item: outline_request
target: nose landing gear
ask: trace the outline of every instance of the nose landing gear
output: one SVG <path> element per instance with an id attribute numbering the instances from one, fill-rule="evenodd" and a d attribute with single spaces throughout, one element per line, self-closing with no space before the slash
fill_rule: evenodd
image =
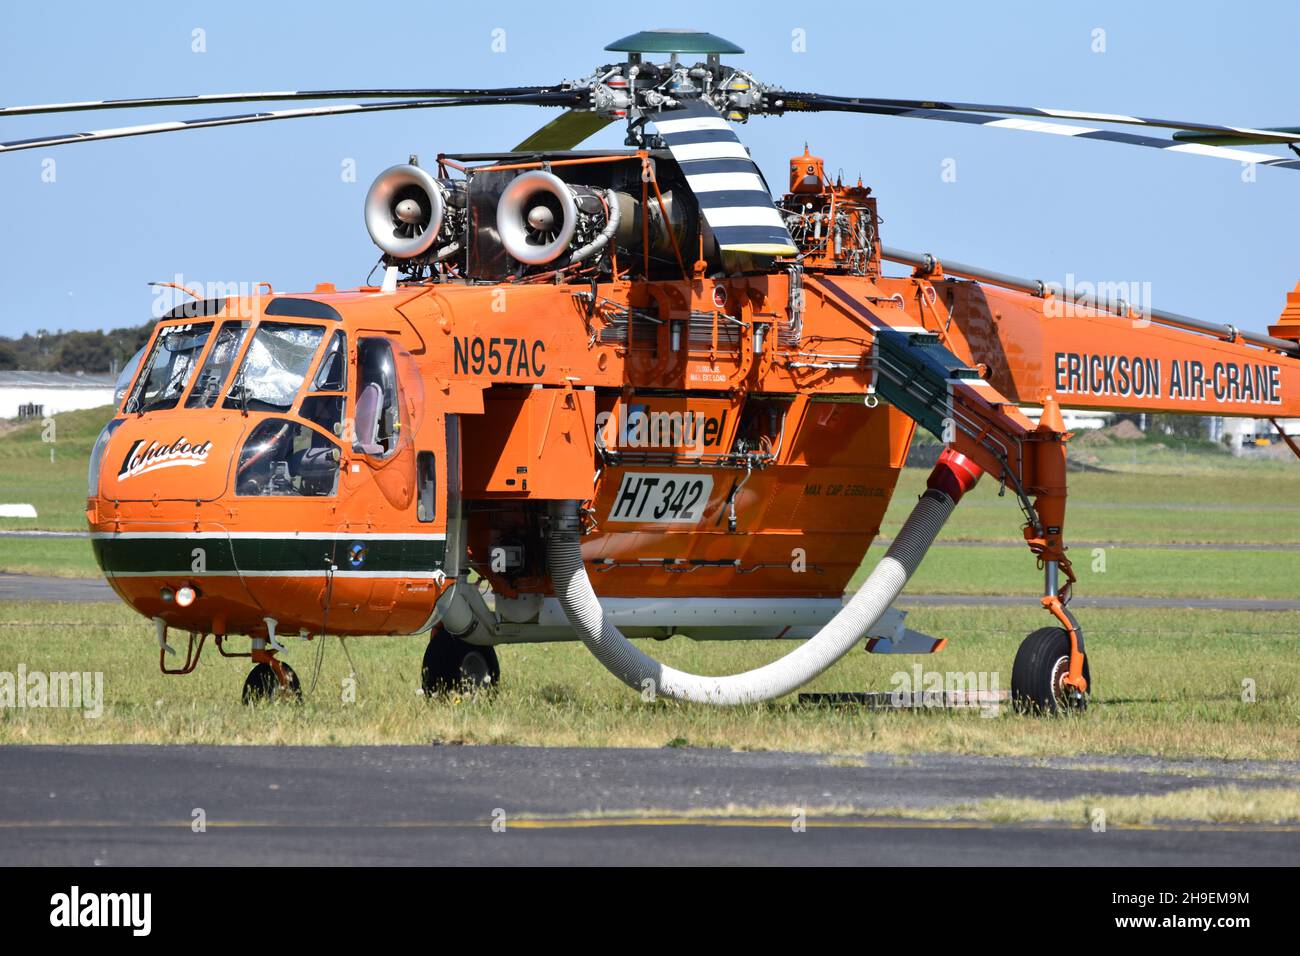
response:
<path id="1" fill-rule="evenodd" d="M 282 648 L 276 640 L 274 619 L 267 618 L 268 639 L 252 638 L 252 648 L 249 656 L 256 664 L 246 679 L 241 697 L 245 704 L 282 700 L 289 700 L 296 703 L 303 699 L 298 676 L 288 664 L 279 660 L 276 655 Z"/>
<path id="2" fill-rule="evenodd" d="M 302 701 L 302 692 L 299 678 L 290 665 L 278 659 L 276 653 L 283 648 L 274 639 L 274 621 L 268 618 L 269 638 L 252 638 L 252 649 L 246 653 L 229 652 L 225 646 L 226 635 L 214 634 L 214 641 L 221 656 L 229 658 L 249 658 L 255 663 L 244 683 L 241 699 L 245 705 L 278 700 Z M 168 625 L 160 618 L 154 618 L 158 646 L 160 670 L 165 674 L 182 675 L 191 673 L 197 666 L 207 637 L 206 633 L 191 632 L 184 664 L 178 668 L 169 668 L 166 663 L 167 655 L 177 653 L 167 642 Z M 491 662 L 495 665 L 495 654 Z"/>
<path id="3" fill-rule="evenodd" d="M 289 700 L 296 703 L 302 700 L 302 692 L 298 676 L 288 664 L 273 658 L 268 662 L 260 662 L 255 665 L 245 680 L 242 693 L 243 704 L 254 704 L 282 700 Z"/>
<path id="4" fill-rule="evenodd" d="M 228 652 L 224 646 L 224 638 L 217 635 L 216 642 L 219 651 L 224 658 L 251 658 L 255 664 L 244 682 L 241 698 L 245 705 L 284 700 L 301 703 L 302 695 L 300 680 L 291 666 L 276 657 L 276 649 L 267 647 L 266 639 L 252 638 L 252 651 L 245 653 Z"/>

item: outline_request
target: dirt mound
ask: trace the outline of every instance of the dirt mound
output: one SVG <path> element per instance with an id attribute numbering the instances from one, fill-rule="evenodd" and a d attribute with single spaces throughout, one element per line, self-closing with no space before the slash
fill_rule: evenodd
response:
<path id="1" fill-rule="evenodd" d="M 1130 420 L 1125 419 L 1113 426 L 1102 430 L 1105 434 L 1114 439 L 1121 440 L 1138 440 L 1145 437 L 1143 432 Z"/>
<path id="2" fill-rule="evenodd" d="M 1113 444 L 1113 439 L 1102 429 L 1080 429 L 1070 440 L 1071 447 L 1103 447 Z"/>

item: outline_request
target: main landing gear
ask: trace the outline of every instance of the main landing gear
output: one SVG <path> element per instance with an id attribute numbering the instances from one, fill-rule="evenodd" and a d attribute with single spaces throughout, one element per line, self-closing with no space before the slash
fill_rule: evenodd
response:
<path id="1" fill-rule="evenodd" d="M 1012 705 L 1018 714 L 1052 715 L 1085 710 L 1092 683 L 1082 630 L 1074 616 L 1066 607 L 1073 576 L 1065 565 L 1069 582 L 1063 587 L 1058 586 L 1059 567 L 1057 561 L 1045 561 L 1045 593 L 1041 602 L 1062 626 L 1041 628 L 1028 635 L 1019 647 L 1012 667 L 1011 686 Z"/>
<path id="2" fill-rule="evenodd" d="M 1071 642 L 1069 632 L 1061 627 L 1045 627 L 1032 632 L 1021 644 L 1015 657 L 1011 679 L 1012 702 L 1017 713 L 1046 715 L 1086 709 L 1087 699 L 1084 693 L 1066 683 L 1070 668 Z M 1082 675 L 1090 688 L 1091 684 L 1090 670 L 1086 655 L 1083 655 Z"/>
<path id="3" fill-rule="evenodd" d="M 424 656 L 421 674 L 421 686 L 426 697 L 450 691 L 486 689 L 497 686 L 500 680 L 500 667 L 494 647 L 473 645 L 449 633 L 440 626 L 433 629 Z"/>

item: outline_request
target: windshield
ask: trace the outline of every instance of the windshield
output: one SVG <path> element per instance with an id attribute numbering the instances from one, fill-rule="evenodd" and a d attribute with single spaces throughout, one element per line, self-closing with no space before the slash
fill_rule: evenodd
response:
<path id="1" fill-rule="evenodd" d="M 145 353 L 146 347 L 141 347 L 125 365 L 115 382 L 114 391 L 114 407 L 120 407 L 128 389 L 138 370 Z"/>
<path id="2" fill-rule="evenodd" d="M 214 405 L 230 370 L 234 364 L 247 333 L 249 322 L 226 322 L 221 327 L 186 402 L 186 408 L 206 408 Z"/>
<path id="3" fill-rule="evenodd" d="M 257 329 L 224 403 L 225 408 L 265 411 L 286 411 L 291 407 L 308 370 L 324 331 L 323 327 L 263 322 Z"/>
<path id="4" fill-rule="evenodd" d="M 212 322 L 168 327 L 160 329 L 148 361 L 146 374 L 142 375 L 124 411 L 144 413 L 151 410 L 174 407 L 188 383 L 212 328 Z"/>

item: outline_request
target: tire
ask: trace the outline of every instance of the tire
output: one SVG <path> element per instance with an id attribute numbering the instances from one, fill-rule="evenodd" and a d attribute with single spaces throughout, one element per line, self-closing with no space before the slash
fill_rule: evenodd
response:
<path id="1" fill-rule="evenodd" d="M 287 696 L 282 694 L 275 672 L 268 663 L 257 663 L 249 674 L 244 683 L 242 698 L 244 704 L 257 704 L 286 699 L 301 703 L 302 695 L 299 678 L 289 664 L 281 662 L 289 683 L 289 690 Z"/>
<path id="2" fill-rule="evenodd" d="M 494 647 L 474 645 L 450 634 L 441 628 L 434 628 L 424 655 L 421 676 L 421 686 L 426 697 L 444 693 L 465 690 L 471 691 L 496 687 L 500 681 L 500 666 Z"/>
<path id="3" fill-rule="evenodd" d="M 1033 632 L 1026 637 L 1018 649 L 1012 669 L 1011 692 L 1013 707 L 1017 713 L 1034 715 L 1059 714 L 1070 711 L 1086 709 L 1086 698 L 1065 694 L 1059 680 L 1068 670 L 1070 647 L 1069 631 L 1059 627 L 1046 627 Z M 1089 663 L 1085 653 L 1083 667 L 1083 675 L 1088 684 L 1088 694 L 1092 691 Z"/>

